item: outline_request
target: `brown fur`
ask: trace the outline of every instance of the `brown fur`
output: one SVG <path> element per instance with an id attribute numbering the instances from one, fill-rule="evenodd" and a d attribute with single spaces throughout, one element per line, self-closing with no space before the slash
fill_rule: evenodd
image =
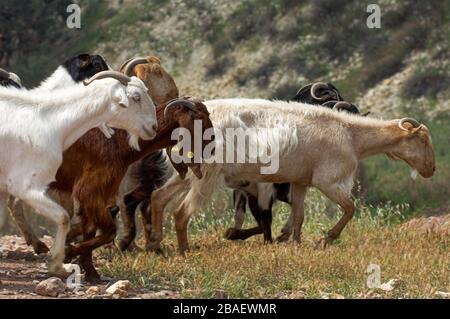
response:
<path id="1" fill-rule="evenodd" d="M 115 223 L 107 207 L 115 205 L 115 195 L 129 165 L 156 150 L 172 146 L 177 142 L 171 140 L 171 131 L 178 127 L 185 127 L 190 129 L 195 119 L 202 120 L 204 130 L 212 126 L 206 107 L 201 102 L 195 101 L 196 106 L 194 111 L 178 108 L 171 111 L 171 122 L 166 122 L 164 118 L 164 111 L 166 104 L 158 105 L 157 114 L 159 127 L 157 137 L 151 141 L 140 141 L 141 152 L 132 150 L 128 143 L 127 132 L 117 129 L 111 139 L 107 139 L 99 130 L 93 129 L 88 132 L 67 150 L 63 153 L 63 163 L 57 173 L 55 182 L 51 184 L 50 188 L 61 193 L 70 193 L 80 204 L 81 224 L 74 228 L 69 237 L 75 237 L 79 230 L 83 232 L 84 241 L 70 246 L 67 252 L 66 260 L 81 254 L 80 263 L 86 271 L 86 279 L 92 281 L 98 280 L 99 276 L 92 264 L 92 250 L 113 240 L 116 233 Z M 178 97 L 178 90 L 172 78 L 160 65 L 159 60 L 155 57 L 148 57 L 149 64 L 136 66 L 135 70 L 149 89 L 149 94 L 156 103 L 162 99 L 168 100 Z M 165 92 L 157 92 L 151 88 L 159 88 Z M 96 236 L 97 230 L 100 230 L 100 235 Z"/>
<path id="2" fill-rule="evenodd" d="M 175 145 L 176 141 L 171 140 L 171 134 L 174 129 L 181 126 L 186 127 L 195 119 L 203 120 L 205 129 L 211 127 L 206 108 L 202 103 L 196 102 L 196 113 L 177 108 L 173 112 L 173 122 L 165 123 L 163 115 L 166 104 L 157 107 L 159 126 L 157 137 L 151 141 L 140 141 L 141 152 L 137 152 L 131 149 L 127 142 L 127 135 L 125 131 L 117 131 L 109 141 L 97 130 L 91 130 L 87 134 L 64 153 L 63 164 L 57 173 L 56 180 L 50 187 L 71 193 L 80 203 L 80 211 L 82 219 L 83 235 L 87 240 L 70 247 L 67 258 L 72 258 L 79 254 L 88 256 L 83 265 L 82 257 L 80 260 L 85 270 L 91 269 L 92 273 L 88 274 L 91 280 L 99 277 L 91 265 L 90 255 L 93 249 L 112 241 L 116 233 L 115 223 L 107 207 L 115 205 L 115 197 L 121 181 L 125 174 L 129 165 L 156 150 Z M 101 235 L 94 237 L 97 229 L 101 231 Z"/>

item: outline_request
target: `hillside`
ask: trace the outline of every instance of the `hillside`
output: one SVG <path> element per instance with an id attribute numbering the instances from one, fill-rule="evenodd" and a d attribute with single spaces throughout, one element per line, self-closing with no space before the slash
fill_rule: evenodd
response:
<path id="1" fill-rule="evenodd" d="M 450 94 L 450 2 L 437 0 L 427 1 L 385 0 L 379 1 L 382 15 L 381 29 L 369 29 L 366 25 L 366 7 L 372 1 L 339 0 L 298 1 L 292 0 L 252 0 L 236 1 L 214 0 L 152 0 L 79 1 L 82 11 L 82 30 L 68 30 L 65 26 L 67 0 L 31 1 L 16 7 L 13 0 L 6 0 L 2 11 L 15 10 L 17 24 L 22 28 L 13 34 L 15 41 L 1 41 L 10 44 L 8 55 L 1 57 L 2 65 L 20 74 L 26 85 L 33 86 L 48 75 L 65 57 L 84 51 L 101 53 L 116 68 L 129 57 L 152 54 L 159 56 L 163 64 L 173 75 L 180 89 L 180 93 L 206 98 L 238 96 L 289 99 L 295 94 L 299 87 L 312 81 L 323 80 L 335 83 L 347 99 L 356 101 L 362 110 L 371 112 L 371 116 L 389 118 L 404 116 L 417 117 L 431 128 L 437 151 L 439 173 L 430 181 L 410 181 L 407 166 L 380 158 L 368 161 L 367 176 L 369 187 L 367 198 L 372 204 L 390 200 L 396 203 L 410 202 L 416 210 L 426 205 L 433 208 L 448 207 L 450 184 L 449 124 Z M 35 13 L 31 19 L 26 14 L 31 7 Z M 3 39 L 9 34 L 1 31 Z M 34 28 L 38 20 L 40 28 Z"/>
<path id="2" fill-rule="evenodd" d="M 136 250 L 119 253 L 109 244 L 94 251 L 94 263 L 108 283 L 89 288 L 90 284 L 60 293 L 59 298 L 120 298 L 106 293 L 106 287 L 117 279 L 128 279 L 133 287 L 128 298 L 344 298 L 450 298 L 449 258 L 450 228 L 450 1 L 378 0 L 381 11 L 381 29 L 369 29 L 366 24 L 368 0 L 65 0 L 3 0 L 0 9 L 0 67 L 16 72 L 27 87 L 34 87 L 68 57 L 85 52 L 101 54 L 115 69 L 130 57 L 153 55 L 160 57 L 163 65 L 174 77 L 181 94 L 207 99 L 219 97 L 259 97 L 271 99 L 291 99 L 300 87 L 314 81 L 333 82 L 346 99 L 357 103 L 362 111 L 378 118 L 414 117 L 429 127 L 435 148 L 437 169 L 433 178 L 412 180 L 408 165 L 381 156 L 364 161 L 361 182 L 363 194 L 354 201 L 358 210 L 335 244 L 325 250 L 316 249 L 316 243 L 340 218 L 336 208 L 316 190 L 308 190 L 301 244 L 295 242 L 266 244 L 260 236 L 244 241 L 231 242 L 224 239 L 225 230 L 235 224 L 231 192 L 217 192 L 208 207 L 196 213 L 189 224 L 189 236 L 192 250 L 185 256 L 178 256 L 175 229 L 171 213 L 164 221 L 163 255 Z M 18 234 L 18 230 L 11 218 L 0 232 L 0 299 L 47 298 L 36 294 L 36 284 L 46 279 L 48 255 L 36 255 Z M 53 223 L 27 211 L 26 218 L 38 236 L 55 234 Z M 66 7 L 75 1 L 82 7 L 81 31 L 66 28 Z M 276 237 L 292 211 L 287 204 L 275 203 L 272 231 Z M 370 266 L 380 266 L 380 287 L 369 286 Z M 244 228 L 255 224 L 253 217 L 246 213 Z M 144 248 L 144 237 L 140 234 L 137 245 Z M 42 238 L 49 245 L 52 241 L 51 236 Z"/>

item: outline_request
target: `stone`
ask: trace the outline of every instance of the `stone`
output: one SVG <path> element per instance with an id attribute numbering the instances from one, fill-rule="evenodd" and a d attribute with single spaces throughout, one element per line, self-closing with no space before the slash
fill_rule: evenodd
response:
<path id="1" fill-rule="evenodd" d="M 92 286 L 90 287 L 86 290 L 85 294 L 89 296 L 98 295 L 100 294 L 100 288 L 96 286 Z"/>
<path id="2" fill-rule="evenodd" d="M 39 295 L 43 296 L 56 297 L 60 294 L 66 291 L 66 286 L 60 278 L 52 277 L 50 278 L 40 282 L 36 287 L 35 292 Z"/>
<path id="3" fill-rule="evenodd" d="M 129 292 L 131 288 L 131 284 L 130 281 L 126 280 L 119 280 L 108 288 L 106 289 L 106 293 L 110 295 L 117 295 L 121 297 L 121 298 L 126 297 L 128 296 L 128 292 Z"/>
<path id="4" fill-rule="evenodd" d="M 306 295 L 305 291 L 301 290 L 297 290 L 293 291 L 289 290 L 287 291 L 283 291 L 277 294 L 276 297 L 278 299 L 304 299 Z"/>
<path id="5" fill-rule="evenodd" d="M 450 292 L 437 291 L 436 290 L 435 295 L 441 298 L 448 299 L 450 299 Z"/>
<path id="6" fill-rule="evenodd" d="M 321 298 L 324 299 L 345 299 L 345 297 L 339 294 L 335 293 L 327 293 L 323 294 Z"/>
<path id="7" fill-rule="evenodd" d="M 390 279 L 389 281 L 380 285 L 380 289 L 388 292 L 393 290 L 398 287 L 401 283 L 401 280 L 399 279 Z"/>

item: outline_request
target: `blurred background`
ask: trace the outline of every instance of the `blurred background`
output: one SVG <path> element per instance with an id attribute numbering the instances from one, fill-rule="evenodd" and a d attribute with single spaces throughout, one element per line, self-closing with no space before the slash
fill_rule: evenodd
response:
<path id="1" fill-rule="evenodd" d="M 154 0 L 68 1 L 64 0 L 28 1 L 2 0 L 0 11 L 0 66 L 18 74 L 26 87 L 35 86 L 68 57 L 83 52 L 102 54 L 115 69 L 129 57 L 155 55 L 161 58 L 162 64 L 174 78 L 182 95 L 196 96 L 206 99 L 218 97 L 255 97 L 279 99 L 292 99 L 300 87 L 314 81 L 333 82 L 347 100 L 356 102 L 363 112 L 371 111 L 371 116 L 388 119 L 409 116 L 424 122 L 431 130 L 437 154 L 437 173 L 431 180 L 411 179 L 407 165 L 389 160 L 382 156 L 366 161 L 363 184 L 365 191 L 363 201 L 372 206 L 407 204 L 402 210 L 405 219 L 416 215 L 437 215 L 450 213 L 450 1 L 434 0 L 424 1 L 380 0 L 375 2 L 381 7 L 381 29 L 367 28 L 367 5 L 375 1 L 337 0 L 304 1 L 300 0 Z M 81 30 L 66 28 L 67 6 L 75 1 L 82 9 Z"/>

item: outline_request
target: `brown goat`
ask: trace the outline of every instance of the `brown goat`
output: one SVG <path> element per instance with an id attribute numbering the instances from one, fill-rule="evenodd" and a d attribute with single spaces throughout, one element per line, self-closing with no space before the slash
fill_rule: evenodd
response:
<path id="1" fill-rule="evenodd" d="M 148 64 L 139 64 L 133 67 L 128 74 L 136 76 L 142 80 L 146 85 L 149 91 L 149 93 L 156 106 L 180 96 L 179 95 L 178 89 L 173 79 L 161 66 L 160 59 L 154 56 L 149 56 L 145 58 L 147 60 Z M 121 65 L 120 71 L 124 72 L 127 64 L 130 60 Z"/>
<path id="2" fill-rule="evenodd" d="M 69 247 L 66 258 L 67 260 L 80 254 L 80 263 L 86 272 L 86 280 L 95 281 L 100 278 L 92 263 L 92 250 L 113 240 L 116 232 L 115 224 L 108 208 L 115 205 L 115 195 L 129 165 L 156 150 L 172 146 L 178 142 L 171 139 L 172 131 L 181 126 L 193 131 L 194 120 L 202 120 L 203 130 L 212 127 L 206 107 L 200 102 L 191 99 L 190 101 L 180 102 L 166 114 L 170 119 L 169 123 L 165 119 L 164 114 L 167 104 L 157 106 L 157 115 L 159 124 L 158 135 L 153 141 L 139 142 L 141 151 L 137 152 L 131 149 L 128 144 L 126 132 L 119 130 L 109 139 L 105 138 L 102 132 L 96 129 L 91 130 L 78 140 L 74 145 L 64 152 L 62 165 L 58 171 L 55 182 L 51 184 L 50 188 L 61 193 L 70 193 L 80 204 L 81 226 L 70 233 L 69 237 L 75 235 L 78 230 L 82 230 L 84 241 Z M 159 64 L 159 60 L 149 57 L 147 61 L 152 65 L 146 71 L 156 73 L 155 78 L 151 74 L 141 75 L 146 85 L 156 87 L 164 87 L 168 90 L 165 95 L 160 94 L 153 99 L 156 103 L 161 97 L 168 98 L 171 94 L 178 95 L 178 91 L 172 78 L 163 69 Z M 150 89 L 149 95 L 153 98 L 153 93 Z M 97 230 L 101 233 L 96 237 Z M 147 83 L 151 78 L 153 83 Z"/>
<path id="3" fill-rule="evenodd" d="M 83 143 L 77 143 L 77 147 L 72 147 L 64 153 L 64 162 L 56 177 L 56 181 L 50 187 L 73 193 L 74 198 L 80 202 L 80 213 L 82 221 L 81 228 L 83 233 L 84 241 L 70 246 L 65 259 L 71 259 L 80 254 L 80 263 L 86 272 L 86 280 L 91 281 L 99 280 L 99 276 L 92 264 L 92 250 L 112 241 L 116 234 L 115 222 L 107 207 L 115 206 L 115 197 L 122 179 L 127 172 L 128 166 L 154 151 L 174 145 L 178 142 L 171 139 L 172 131 L 180 126 L 192 131 L 194 120 L 202 120 L 204 129 L 212 127 L 206 107 L 200 102 L 192 101 L 195 105 L 189 110 L 178 108 L 173 111 L 171 117 L 173 121 L 165 122 L 163 114 L 167 104 L 157 106 L 157 113 L 159 124 L 158 135 L 154 140 L 146 142 L 140 141 L 141 152 L 134 151 L 128 146 L 126 132 L 119 131 L 109 140 L 105 139 L 95 131 L 88 132 L 83 139 Z M 96 236 L 97 230 L 101 231 L 100 235 Z"/>

